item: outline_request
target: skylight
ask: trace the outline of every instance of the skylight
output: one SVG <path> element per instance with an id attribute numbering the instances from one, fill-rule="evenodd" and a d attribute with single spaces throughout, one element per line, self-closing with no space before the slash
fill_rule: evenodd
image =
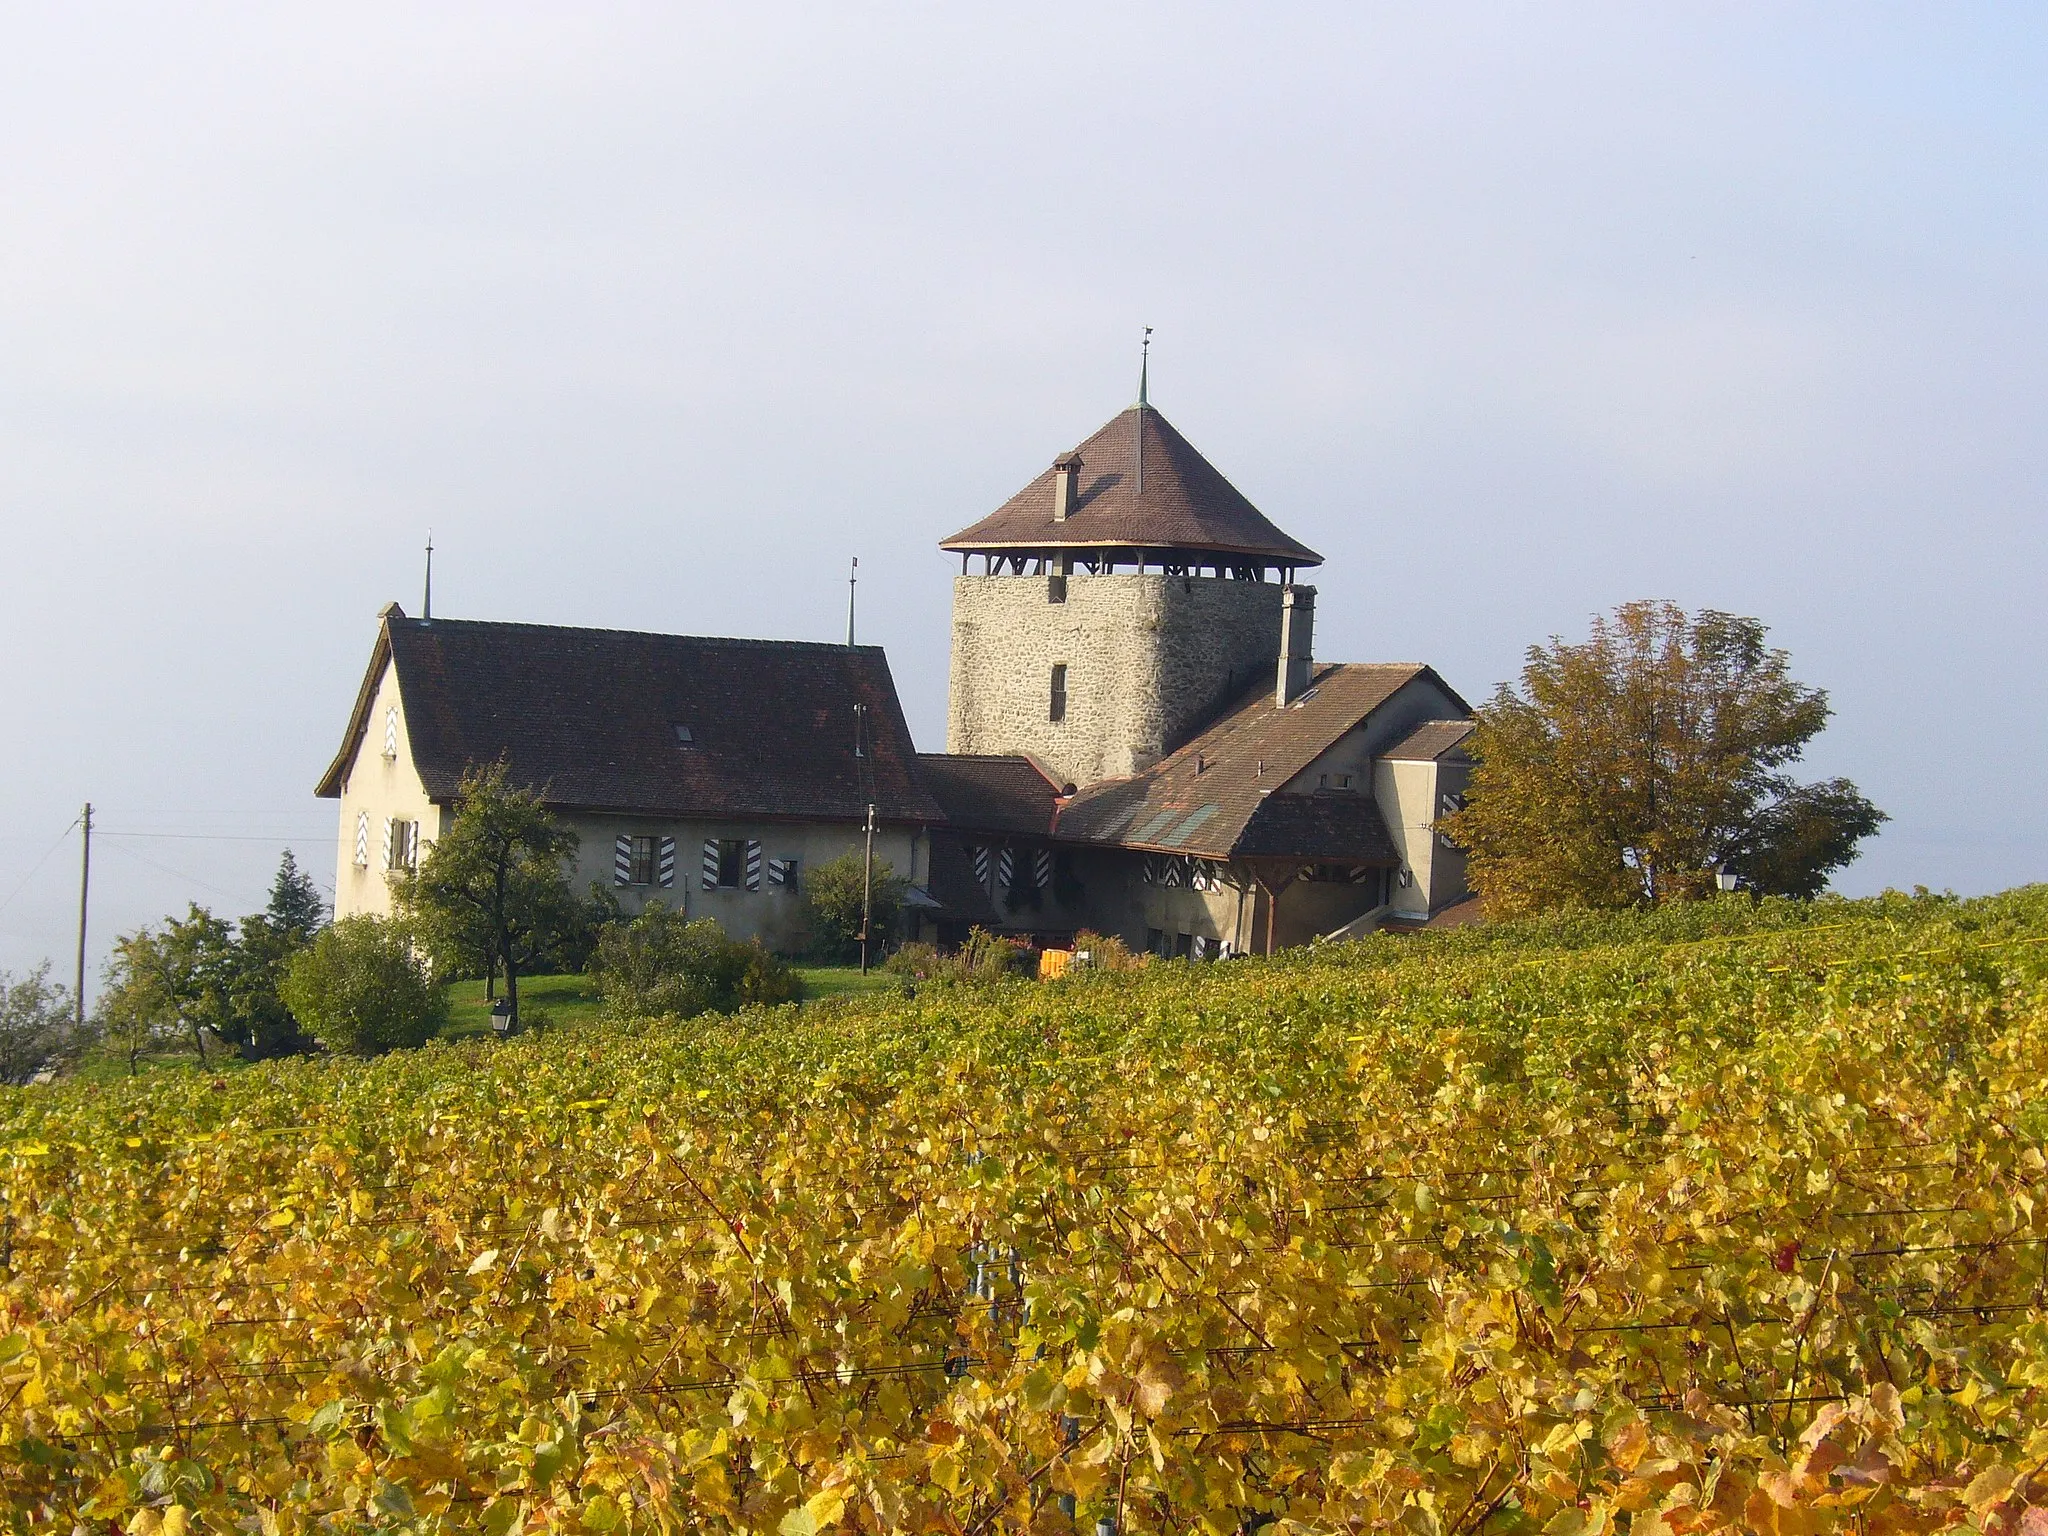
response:
<path id="1" fill-rule="evenodd" d="M 682 749 L 689 749 L 694 747 L 695 743 L 692 729 L 689 725 L 682 723 L 674 723 L 673 729 L 677 746 Z"/>

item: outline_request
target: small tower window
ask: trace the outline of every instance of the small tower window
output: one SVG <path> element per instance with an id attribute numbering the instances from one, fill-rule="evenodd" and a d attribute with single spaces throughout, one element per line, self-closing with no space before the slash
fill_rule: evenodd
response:
<path id="1" fill-rule="evenodd" d="M 1061 663 L 1052 665 L 1051 674 L 1048 719 L 1055 724 L 1064 720 L 1067 707 L 1067 664 Z"/>

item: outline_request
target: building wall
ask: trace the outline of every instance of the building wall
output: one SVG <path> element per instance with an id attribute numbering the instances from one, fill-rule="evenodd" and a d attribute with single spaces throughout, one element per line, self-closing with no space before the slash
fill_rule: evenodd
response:
<path id="1" fill-rule="evenodd" d="M 567 870 L 572 890 L 581 898 L 595 882 L 611 892 L 628 914 L 637 914 L 654 896 L 692 916 L 713 916 L 736 938 L 759 939 L 770 948 L 790 952 L 804 943 L 796 892 L 769 885 L 765 866 L 769 859 L 798 858 L 801 872 L 865 845 L 858 823 L 752 823 L 560 812 L 560 821 L 578 837 L 578 849 Z M 383 850 L 383 825 L 390 819 L 418 822 L 421 854 L 440 836 L 449 810 L 430 801 L 414 767 L 396 670 L 387 665 L 375 689 L 366 735 L 343 782 L 340 806 L 335 914 L 389 916 L 392 907 Z M 615 886 L 615 839 L 620 835 L 670 836 L 676 840 L 674 886 Z M 706 839 L 754 840 L 760 842 L 764 876 L 758 891 L 701 888 L 701 850 Z M 882 825 L 876 830 L 875 859 L 914 884 L 929 878 L 923 829 Z M 355 862 L 358 816 L 368 817 L 368 864 Z M 386 725 L 396 709 L 396 751 L 386 754 Z"/>
<path id="2" fill-rule="evenodd" d="M 626 914 L 637 915 L 653 899 L 692 917 L 715 917 L 728 934 L 742 940 L 758 939 L 769 949 L 791 954 L 806 946 L 798 891 L 769 884 L 767 861 L 797 858 L 800 883 L 806 871 L 849 852 L 861 853 L 865 835 L 856 823 L 718 821 L 568 812 L 560 819 L 578 835 L 579 846 L 568 871 L 572 889 L 581 897 L 595 884 L 612 895 Z M 615 884 L 615 841 L 619 835 L 673 837 L 676 844 L 673 886 Z M 759 841 L 762 864 L 760 889 L 704 888 L 700 882 L 703 843 L 725 839 Z M 928 878 L 927 839 L 922 829 L 880 825 L 875 836 L 876 866 L 886 864 L 896 876 L 918 885 Z"/>
<path id="3" fill-rule="evenodd" d="M 376 686 L 365 735 L 343 781 L 339 805 L 338 853 L 334 908 L 336 918 L 357 915 L 389 916 L 391 903 L 384 853 L 384 826 L 393 820 L 419 823 L 421 844 L 439 838 L 443 809 L 430 801 L 414 767 L 396 669 L 387 662 Z M 357 829 L 359 818 L 367 818 L 367 863 L 357 862 Z M 395 751 L 387 751 L 387 725 L 395 714 Z"/>
<path id="4" fill-rule="evenodd" d="M 1044 576 L 962 576 L 955 578 L 947 748 L 952 753 L 1029 753 L 1076 785 L 1132 775 L 1174 749 L 1256 682 L 1271 685 L 1278 657 L 1281 586 L 1272 583 L 1134 573 L 1094 576 L 1079 572 L 1065 579 L 1065 602 L 1050 602 L 1051 580 Z M 1051 669 L 1066 665 L 1067 704 L 1064 721 L 1049 720 Z"/>

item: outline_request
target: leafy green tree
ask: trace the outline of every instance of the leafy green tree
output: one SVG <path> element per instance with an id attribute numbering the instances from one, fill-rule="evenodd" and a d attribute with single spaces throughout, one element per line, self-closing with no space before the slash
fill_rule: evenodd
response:
<path id="1" fill-rule="evenodd" d="M 1558 638 L 1528 651 L 1519 689 L 1504 683 L 1480 711 L 1472 746 L 1477 762 L 1464 807 L 1437 824 L 1468 855 L 1470 880 L 1496 914 L 1513 915 L 1563 907 L 1613 908 L 1703 897 L 1716 889 L 1716 868 L 1732 868 L 1761 894 L 1816 894 L 1886 817 L 1844 779 L 1803 787 L 1783 773 L 1830 715 L 1825 693 L 1792 680 L 1787 652 L 1766 646 L 1761 622 L 1711 610 L 1689 616 L 1671 603 L 1642 601 L 1595 620 L 1590 640 L 1575 645 Z"/>
<path id="2" fill-rule="evenodd" d="M 802 895 L 813 954 L 822 961 L 846 963 L 858 957 L 863 913 L 864 852 L 855 850 L 815 866 L 803 875 Z M 870 954 L 878 960 L 887 943 L 897 935 L 907 883 L 896 876 L 888 863 L 877 858 L 873 867 Z"/>
<path id="3" fill-rule="evenodd" d="M 202 1064 L 206 1062 L 206 1035 L 229 1041 L 234 1034 L 233 997 L 236 962 L 231 925 L 194 902 L 183 919 L 167 919 L 160 928 L 144 928 L 116 939 L 103 1008 L 111 1034 L 126 1056 L 132 1075 L 140 1055 L 154 1044 L 182 1033 L 189 1038 Z"/>
<path id="4" fill-rule="evenodd" d="M 656 900 L 631 922 L 601 929 L 589 972 L 608 1012 L 620 1017 L 691 1017 L 708 1012 L 731 1012 L 750 1004 L 774 1005 L 798 999 L 802 985 L 790 966 L 757 943 L 743 943 L 729 937 L 713 918 L 690 920 Z"/>
<path id="5" fill-rule="evenodd" d="M 367 915 L 345 918 L 327 928 L 291 958 L 281 990 L 288 1009 L 322 1045 L 333 1052 L 364 1056 L 421 1045 L 434 1038 L 447 1020 L 446 996 L 398 924 Z"/>
<path id="6" fill-rule="evenodd" d="M 73 1006 L 69 990 L 51 981 L 48 961 L 19 978 L 0 970 L 0 1084 L 22 1085 L 68 1058 L 83 1044 L 74 1030 Z"/>
<path id="7" fill-rule="evenodd" d="M 503 762 L 467 772 L 459 789 L 456 813 L 449 827 L 413 870 L 392 877 L 394 900 L 421 940 L 437 955 L 473 964 L 479 974 L 494 962 L 502 968 L 515 1027 L 518 1019 L 518 975 L 545 961 L 576 933 L 583 913 L 569 886 L 564 867 L 579 841 L 548 812 L 536 792 L 508 784 Z"/>

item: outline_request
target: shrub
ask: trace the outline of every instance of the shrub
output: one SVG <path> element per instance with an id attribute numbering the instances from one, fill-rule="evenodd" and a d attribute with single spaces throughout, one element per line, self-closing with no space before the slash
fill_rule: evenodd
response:
<path id="1" fill-rule="evenodd" d="M 435 1036 L 446 1020 L 446 998 L 398 926 L 372 916 L 355 916 L 334 923 L 292 959 L 280 992 L 286 1005 L 314 1038 L 330 1051 L 365 1056 L 423 1044 Z"/>
<path id="2" fill-rule="evenodd" d="M 848 963 L 859 957 L 866 859 L 861 851 L 851 851 L 838 858 L 818 864 L 803 876 L 802 892 L 813 957 L 825 963 Z M 907 885 L 884 860 L 877 859 L 872 869 L 870 957 L 879 957 L 899 930 L 901 908 Z"/>
<path id="3" fill-rule="evenodd" d="M 976 926 L 960 949 L 948 956 L 927 943 L 904 944 L 882 967 L 888 972 L 912 980 L 962 982 L 990 980 L 1005 976 L 1034 976 L 1037 954 L 1027 941 L 994 935 Z"/>
<path id="4" fill-rule="evenodd" d="M 713 918 L 690 920 L 656 900 L 630 923 L 605 927 L 599 933 L 589 974 L 608 1012 L 617 1017 L 691 1017 L 708 1012 L 730 1012 L 751 1004 L 776 1005 L 798 999 L 802 985 L 791 967 L 758 944 L 732 940 Z"/>
<path id="5" fill-rule="evenodd" d="M 1073 948 L 1077 957 L 1084 952 L 1089 955 L 1088 967 L 1095 970 L 1127 972 L 1143 969 L 1151 957 L 1133 951 L 1118 937 L 1087 930 L 1075 934 Z"/>

